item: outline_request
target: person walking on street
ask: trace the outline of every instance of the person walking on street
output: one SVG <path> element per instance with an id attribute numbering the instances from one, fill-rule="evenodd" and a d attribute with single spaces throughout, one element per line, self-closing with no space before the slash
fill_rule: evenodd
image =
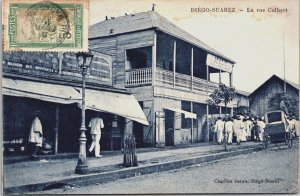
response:
<path id="1" fill-rule="evenodd" d="M 225 127 L 228 137 L 228 141 L 226 142 L 230 145 L 232 144 L 233 130 L 233 125 L 234 127 L 233 120 L 232 118 L 228 118 L 226 122 L 225 123 Z"/>
<path id="2" fill-rule="evenodd" d="M 95 157 L 102 157 L 102 155 L 100 155 L 100 145 L 101 133 L 101 129 L 104 128 L 104 124 L 102 118 L 101 119 L 99 114 L 98 116 L 91 119 L 89 125 L 89 126 L 91 129 L 92 140 L 93 140 L 91 145 L 89 149 L 89 152 L 92 152 L 94 148 L 95 150 Z"/>
<path id="3" fill-rule="evenodd" d="M 28 140 L 29 143 L 33 144 L 32 157 L 36 158 L 37 156 L 37 154 L 42 147 L 43 141 L 43 130 L 41 122 L 39 118 L 40 114 L 40 113 L 38 110 L 34 115 L 35 117 L 32 123 Z"/>
<path id="4" fill-rule="evenodd" d="M 223 122 L 221 117 L 218 117 L 215 126 L 215 128 L 217 132 L 217 140 L 218 144 L 222 144 L 221 143 L 223 139 L 223 138 L 224 122 Z"/>

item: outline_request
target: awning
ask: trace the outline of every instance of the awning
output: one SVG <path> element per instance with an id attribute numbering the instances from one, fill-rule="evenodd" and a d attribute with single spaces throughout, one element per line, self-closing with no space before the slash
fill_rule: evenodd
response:
<path id="1" fill-rule="evenodd" d="M 163 108 L 165 109 L 180 113 L 184 114 L 185 118 L 189 118 L 196 119 L 197 118 L 197 114 L 190 112 L 177 108 Z"/>
<path id="2" fill-rule="evenodd" d="M 3 78 L 2 81 L 2 94 L 11 96 L 24 97 L 32 98 L 50 102 L 52 102 L 64 104 L 69 104 L 79 102 L 81 99 L 81 95 L 75 88 L 67 86 L 52 84 L 45 83 L 20 80 L 15 79 Z"/>
<path id="3" fill-rule="evenodd" d="M 77 89 L 73 87 L 69 86 L 60 85 L 37 82 L 5 78 L 2 78 L 2 93 L 5 95 L 31 98 L 51 102 L 63 104 L 69 104 L 76 103 L 81 104 L 81 89 Z M 145 125 L 149 125 L 144 113 L 134 96 L 125 94 L 116 93 L 86 89 L 86 109 L 90 109 L 92 110 L 111 113 L 120 116 L 133 120 Z"/>
<path id="4" fill-rule="evenodd" d="M 110 113 L 127 118 L 145 125 L 149 125 L 144 113 L 135 97 L 131 95 L 116 93 L 101 91 L 86 89 L 86 109 L 88 109 L 102 112 L 106 112 Z"/>

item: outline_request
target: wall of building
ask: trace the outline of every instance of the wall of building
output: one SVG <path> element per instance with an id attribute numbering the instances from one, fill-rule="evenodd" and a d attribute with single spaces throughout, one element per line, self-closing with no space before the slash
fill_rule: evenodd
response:
<path id="1" fill-rule="evenodd" d="M 127 88 L 128 92 L 132 93 L 142 106 L 142 108 L 147 119 L 149 123 L 149 126 L 143 126 L 142 130 L 143 134 L 143 142 L 144 147 L 153 146 L 155 142 L 154 140 L 155 135 L 153 131 L 154 127 L 154 122 L 155 118 L 154 113 L 153 91 L 153 87 L 151 86 L 141 86 L 139 87 L 131 88 Z"/>
<path id="2" fill-rule="evenodd" d="M 191 141 L 191 129 L 182 129 L 181 122 L 182 122 L 181 117 L 181 113 L 174 113 L 174 133 L 173 131 L 174 137 L 174 145 L 178 145 L 188 143 L 192 142 Z M 161 111 L 165 111 L 164 107 L 165 108 L 176 108 L 181 109 L 181 100 L 172 99 L 157 97 L 155 97 L 154 100 L 154 111 L 156 112 Z"/>
<path id="3" fill-rule="evenodd" d="M 126 52 L 125 54 L 126 49 L 131 49 L 149 46 L 152 46 L 154 42 L 154 30 L 145 30 L 147 31 L 142 31 L 131 33 L 113 36 L 105 38 L 101 38 L 89 40 L 89 45 L 90 49 L 106 54 L 111 55 L 113 59 L 113 83 L 114 87 L 125 88 L 125 68 Z"/>
<path id="4" fill-rule="evenodd" d="M 236 106 L 238 107 L 243 106 L 249 107 L 249 100 L 248 96 L 243 95 L 239 94 L 236 94 L 236 97 L 232 100 L 236 102 Z"/>
<path id="5" fill-rule="evenodd" d="M 269 107 L 269 99 L 276 93 L 283 93 L 283 81 L 277 80 L 273 80 L 270 82 L 268 82 L 268 84 L 264 86 L 264 88 L 258 90 L 255 94 L 251 95 L 250 100 L 250 108 L 255 114 L 259 116 L 263 116 L 266 112 L 272 111 L 272 108 Z M 292 97 L 297 97 L 299 101 L 299 91 L 291 86 L 287 84 L 287 94 Z"/>

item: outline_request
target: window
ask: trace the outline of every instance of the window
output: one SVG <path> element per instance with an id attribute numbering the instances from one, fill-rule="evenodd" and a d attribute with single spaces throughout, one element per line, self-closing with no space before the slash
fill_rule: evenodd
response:
<path id="1" fill-rule="evenodd" d="M 268 119 L 268 123 L 279 122 L 277 121 L 282 121 L 281 116 L 281 112 L 273 112 L 268 114 L 267 115 Z"/>
<path id="2" fill-rule="evenodd" d="M 151 58 L 152 56 L 151 47 L 142 47 L 144 48 L 128 49 L 126 51 L 126 70 L 133 69 L 138 69 L 142 68 L 151 67 Z"/>

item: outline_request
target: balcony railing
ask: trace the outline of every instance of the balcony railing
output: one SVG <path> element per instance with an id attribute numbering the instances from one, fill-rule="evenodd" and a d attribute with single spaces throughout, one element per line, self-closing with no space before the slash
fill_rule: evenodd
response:
<path id="1" fill-rule="evenodd" d="M 192 82 L 192 77 L 189 75 L 179 73 L 175 73 L 175 84 L 174 81 L 174 76 L 172 71 L 165 70 L 161 68 L 157 67 L 156 70 L 155 76 L 156 80 L 155 81 L 155 85 L 189 91 L 203 91 L 211 93 L 214 89 L 218 88 L 218 84 L 217 83 L 209 82 L 204 79 L 193 77 L 193 81 Z M 127 71 L 126 72 L 126 81 L 125 86 L 128 87 L 140 86 L 144 85 L 148 85 L 152 84 L 152 68 L 144 68 L 140 69 L 134 69 Z"/>
<path id="2" fill-rule="evenodd" d="M 125 86 L 130 87 L 132 86 L 147 85 L 152 83 L 152 68 L 150 67 L 151 68 L 134 69 L 127 71 L 126 70 L 125 81 Z"/>

